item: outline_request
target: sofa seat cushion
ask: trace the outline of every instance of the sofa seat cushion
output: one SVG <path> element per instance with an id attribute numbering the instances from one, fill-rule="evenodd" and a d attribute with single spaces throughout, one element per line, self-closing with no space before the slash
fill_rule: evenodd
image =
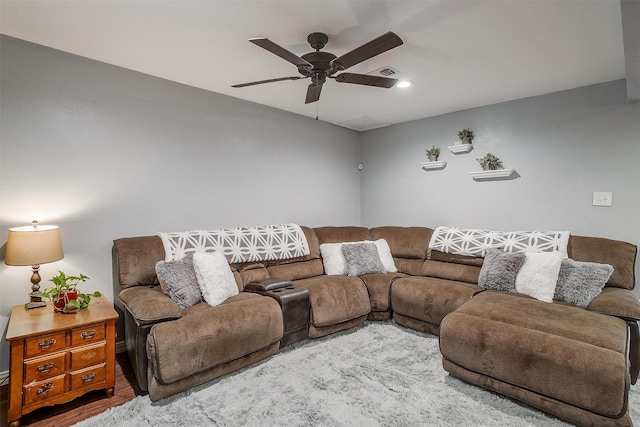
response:
<path id="1" fill-rule="evenodd" d="M 274 299 L 247 293 L 240 293 L 214 308 L 203 302 L 183 311 L 183 317 L 175 321 L 156 324 L 147 338 L 147 354 L 151 364 L 154 377 L 160 384 L 169 384 L 187 377 L 268 347 L 281 339 L 283 335 L 283 323 L 281 308 Z M 175 351 L 178 346 L 181 351 Z"/>
<path id="2" fill-rule="evenodd" d="M 334 325 L 366 315 L 372 310 L 366 286 L 360 278 L 347 276 L 328 276 L 325 275 L 294 281 L 294 286 L 304 288 L 309 291 L 309 295 L 311 310 L 310 322 L 317 327 L 322 327 Z"/>
<path id="3" fill-rule="evenodd" d="M 590 312 L 581 308 L 562 304 L 549 304 L 524 296 L 487 291 L 476 296 L 442 321 L 440 328 L 440 349 L 445 359 L 465 369 L 610 418 L 619 418 L 626 412 L 628 387 L 627 327 L 625 322 L 617 318 Z"/>
<path id="4" fill-rule="evenodd" d="M 395 278 L 404 277 L 408 277 L 404 274 L 400 273 L 387 273 L 383 274 L 367 274 L 360 277 L 364 282 L 368 291 L 372 311 L 379 312 L 387 312 L 390 308 L 390 291 L 391 283 Z"/>
<path id="5" fill-rule="evenodd" d="M 478 286 L 468 283 L 429 277 L 407 277 L 397 279 L 393 282 L 391 290 L 391 304 L 394 312 L 414 319 L 435 325 L 439 325 L 444 317 L 471 299 L 472 295 L 482 289 Z"/>

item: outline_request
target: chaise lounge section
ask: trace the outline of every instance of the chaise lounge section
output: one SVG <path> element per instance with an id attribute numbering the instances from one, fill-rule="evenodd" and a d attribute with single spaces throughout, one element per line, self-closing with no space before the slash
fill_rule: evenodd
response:
<path id="1" fill-rule="evenodd" d="M 614 270 L 601 293 L 585 308 L 558 301 L 549 303 L 515 293 L 491 291 L 477 285 L 484 258 L 440 252 L 429 248 L 434 229 L 426 227 L 326 227 L 312 228 L 301 226 L 310 253 L 295 258 L 230 265 L 240 293 L 214 308 L 203 302 L 183 310 L 160 290 L 154 268 L 157 261 L 165 259 L 164 249 L 158 236 L 119 239 L 114 242 L 114 279 L 123 289 L 119 297 L 124 307 L 127 348 L 140 386 L 155 400 L 174 394 L 272 355 L 278 348 L 306 336 L 316 338 L 357 326 L 368 320 L 392 319 L 400 325 L 440 336 L 443 366 L 451 375 L 516 399 L 579 425 L 632 425 L 627 406 L 628 390 L 637 378 L 639 367 L 638 325 L 640 304 L 633 293 L 637 247 L 628 243 L 600 238 L 571 236 L 568 241 L 568 256 L 577 261 L 610 264 Z M 393 265 L 372 273 L 350 275 L 336 270 L 329 252 L 344 244 L 381 242 L 388 246 Z M 285 292 L 309 294 L 304 309 L 309 316 L 295 314 L 274 294 Z M 302 319 L 309 322 L 303 335 L 299 326 L 283 340 L 283 331 Z M 264 289 L 280 281 L 283 287 L 273 292 Z M 195 355 L 195 362 L 184 364 L 184 354 Z M 178 352 L 174 344 L 178 339 L 182 343 Z"/>

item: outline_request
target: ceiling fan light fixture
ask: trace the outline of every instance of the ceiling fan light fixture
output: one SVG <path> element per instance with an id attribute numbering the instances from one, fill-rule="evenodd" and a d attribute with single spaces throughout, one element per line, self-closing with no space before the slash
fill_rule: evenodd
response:
<path id="1" fill-rule="evenodd" d="M 413 82 L 409 80 L 400 80 L 396 85 L 397 88 L 407 88 L 413 85 Z"/>

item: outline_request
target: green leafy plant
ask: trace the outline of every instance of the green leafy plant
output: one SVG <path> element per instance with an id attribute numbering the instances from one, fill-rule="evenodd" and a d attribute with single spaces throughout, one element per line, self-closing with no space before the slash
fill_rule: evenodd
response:
<path id="1" fill-rule="evenodd" d="M 70 313 L 76 310 L 87 308 L 90 302 L 91 297 L 100 297 L 101 293 L 97 291 L 89 294 L 83 293 L 78 293 L 77 286 L 80 282 L 84 282 L 90 278 L 82 274 L 78 276 L 68 276 L 63 272 L 58 269 L 58 275 L 49 279 L 54 285 L 44 289 L 44 291 L 35 294 L 40 297 L 49 299 L 55 310 L 65 313 Z"/>
<path id="2" fill-rule="evenodd" d="M 473 131 L 469 129 L 465 129 L 463 130 L 458 132 L 458 136 L 460 140 L 464 143 L 471 143 L 474 137 Z"/>
<path id="3" fill-rule="evenodd" d="M 432 146 L 432 148 L 427 150 L 425 150 L 428 157 L 429 157 L 430 161 L 437 161 L 438 156 L 439 156 L 441 151 L 440 148 L 436 148 L 435 146 Z"/>
<path id="4" fill-rule="evenodd" d="M 501 160 L 497 157 L 491 153 L 487 153 L 484 157 L 476 159 L 484 170 L 495 170 L 504 168 Z"/>

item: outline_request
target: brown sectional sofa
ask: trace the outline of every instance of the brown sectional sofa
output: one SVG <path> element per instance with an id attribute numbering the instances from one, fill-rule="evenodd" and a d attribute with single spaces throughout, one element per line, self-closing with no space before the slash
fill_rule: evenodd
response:
<path id="1" fill-rule="evenodd" d="M 599 238 L 570 236 L 568 256 L 576 260 L 611 264 L 615 268 L 604 290 L 586 309 L 561 302 L 545 303 L 526 296 L 484 290 L 476 284 L 484 259 L 427 250 L 433 229 L 425 227 L 302 227 L 310 249 L 309 255 L 296 259 L 231 265 L 240 293 L 216 307 L 201 303 L 183 310 L 160 290 L 154 268 L 157 261 L 164 260 L 164 249 L 158 236 L 115 239 L 113 248 L 114 280 L 122 287 L 119 297 L 125 312 L 126 345 L 140 386 L 155 400 L 171 395 L 256 362 L 276 353 L 283 335 L 283 310 L 272 297 L 245 291 L 245 285 L 274 278 L 290 281 L 296 289 L 307 289 L 309 298 L 308 337 L 316 338 L 356 326 L 366 321 L 393 319 L 399 325 L 439 335 L 444 367 L 451 375 L 509 396 L 579 425 L 632 425 L 627 406 L 628 389 L 637 378 L 640 365 L 638 330 L 640 303 L 631 291 L 635 284 L 634 272 L 637 248 L 629 243 Z M 367 274 L 360 277 L 325 275 L 320 244 L 379 239 L 387 240 L 398 272 Z"/>

